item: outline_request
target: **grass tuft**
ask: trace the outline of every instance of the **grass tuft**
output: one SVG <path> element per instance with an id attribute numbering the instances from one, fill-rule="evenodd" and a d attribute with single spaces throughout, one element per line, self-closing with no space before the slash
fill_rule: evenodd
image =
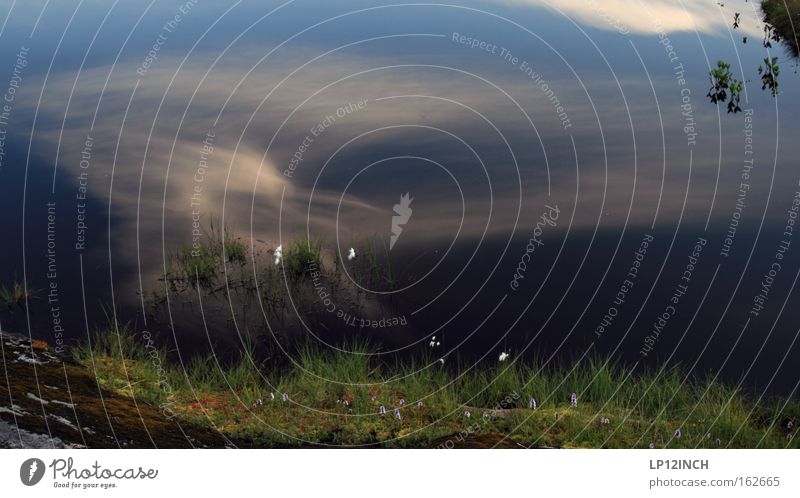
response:
<path id="1" fill-rule="evenodd" d="M 311 272 L 320 268 L 322 264 L 321 251 L 321 242 L 307 239 L 297 239 L 283 252 L 283 262 L 289 274 L 295 277 L 301 277 Z"/>
<path id="2" fill-rule="evenodd" d="M 245 244 L 240 237 L 233 236 L 227 228 L 221 229 L 212 218 L 209 229 L 205 231 L 199 242 L 193 246 L 181 246 L 173 257 L 171 264 L 167 271 L 166 278 L 173 286 L 199 283 L 202 286 L 209 286 L 213 284 L 223 268 L 223 262 L 235 264 L 240 267 L 246 263 L 248 252 Z"/>
<path id="3" fill-rule="evenodd" d="M 35 297 L 38 291 L 29 285 L 26 285 L 21 282 L 15 280 L 9 289 L 5 285 L 0 288 L 0 299 L 7 307 L 11 311 L 16 307 L 23 307 L 27 301 Z"/>

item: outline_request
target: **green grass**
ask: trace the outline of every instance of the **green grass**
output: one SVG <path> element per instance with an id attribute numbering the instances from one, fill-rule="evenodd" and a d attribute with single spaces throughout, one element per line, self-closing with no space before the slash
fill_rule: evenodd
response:
<path id="1" fill-rule="evenodd" d="M 344 344 L 341 348 L 358 354 L 334 354 L 313 344 L 296 344 L 289 362 L 277 351 L 262 356 L 265 360 L 255 361 L 251 347 L 239 359 L 222 363 L 212 356 L 194 358 L 183 367 L 167 360 L 167 352 L 144 347 L 148 342 L 129 327 L 120 327 L 119 332 L 97 334 L 91 345 L 74 349 L 74 358 L 93 370 L 104 386 L 153 404 L 168 404 L 185 419 L 203 425 L 219 427 L 230 436 L 266 446 L 297 446 L 325 444 L 403 447 L 497 444 L 545 447 L 663 447 L 798 447 L 798 439 L 787 437 L 786 420 L 800 421 L 800 403 L 796 400 L 763 400 L 758 404 L 746 393 L 707 379 L 687 378 L 678 366 L 662 372 L 633 372 L 618 364 L 596 357 L 568 367 L 544 367 L 541 361 L 482 364 L 474 368 L 456 364 L 442 365 L 433 358 L 424 357 L 384 362 L 369 354 L 379 351 L 376 345 L 363 342 Z M 578 407 L 570 407 L 570 394 L 579 394 Z M 537 398 L 538 408 L 534 411 L 527 406 L 531 397 Z M 393 417 L 394 409 L 400 409 L 401 420 Z M 385 416 L 378 415 L 382 404 L 388 412 Z M 679 440 L 673 437 L 677 428 L 682 431 Z M 290 401 L 280 400 L 285 392 Z"/>

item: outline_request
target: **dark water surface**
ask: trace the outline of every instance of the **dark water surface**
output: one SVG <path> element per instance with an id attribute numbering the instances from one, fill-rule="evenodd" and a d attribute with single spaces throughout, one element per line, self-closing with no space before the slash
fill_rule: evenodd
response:
<path id="1" fill-rule="evenodd" d="M 800 123 L 800 82 L 792 56 L 780 45 L 762 46 L 759 9 L 751 2 L 686 2 L 474 1 L 458 5 L 348 1 L 336 2 L 84 1 L 1 4 L 0 83 L 6 106 L 0 126 L 1 285 L 24 281 L 35 291 L 25 305 L 3 306 L 1 326 L 68 347 L 114 318 L 159 335 L 171 348 L 189 354 L 213 347 L 236 352 L 246 337 L 285 345 L 303 335 L 334 347 L 343 337 L 369 339 L 392 351 L 495 363 L 500 352 L 566 360 L 597 350 L 641 368 L 680 364 L 761 390 L 790 393 L 798 386 L 800 243 L 793 234 L 800 195 L 797 130 Z M 337 255 L 345 271 L 339 291 L 333 278 L 272 283 L 285 305 L 276 313 L 259 293 L 216 286 L 171 288 L 163 279 L 179 248 L 207 240 L 212 221 L 242 239 L 249 250 L 245 264 L 225 263 L 232 281 L 275 266 L 270 251 L 306 236 L 322 244 L 323 266 L 330 270 Z M 708 70 L 719 59 L 730 61 L 736 77 L 747 80 L 739 114 L 708 103 Z M 757 67 L 768 56 L 781 59 L 780 95 L 762 91 Z M 384 273 L 390 261 L 395 284 L 357 269 L 375 244 Z M 408 192 L 412 212 L 390 251 L 394 206 Z M 742 13 L 741 28 L 730 30 L 734 11 Z"/>

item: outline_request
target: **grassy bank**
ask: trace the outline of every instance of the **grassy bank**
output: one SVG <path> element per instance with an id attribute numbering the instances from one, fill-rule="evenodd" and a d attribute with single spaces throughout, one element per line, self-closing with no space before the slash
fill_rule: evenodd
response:
<path id="1" fill-rule="evenodd" d="M 359 354 L 334 354 L 309 345 L 297 346 L 292 362 L 278 360 L 284 356 L 278 352 L 258 362 L 247 355 L 222 367 L 213 356 L 192 359 L 182 366 L 154 346 L 152 338 L 134 334 L 124 326 L 119 332 L 100 333 L 91 345 L 74 349 L 75 359 L 94 371 L 104 387 L 177 414 L 182 419 L 219 430 L 230 437 L 251 442 L 254 446 L 375 445 L 387 447 L 531 446 L 538 447 L 746 447 L 799 447 L 792 428 L 800 416 L 800 405 L 795 401 L 757 400 L 721 384 L 701 379 L 687 379 L 679 369 L 649 373 L 633 372 L 596 358 L 565 368 L 544 368 L 537 362 L 523 364 L 509 360 L 487 369 L 484 364 L 472 369 L 427 358 L 390 362 L 377 361 L 374 346 L 363 343 L 344 347 Z M 571 406 L 571 393 L 577 394 L 577 406 Z M 531 397 L 537 400 L 537 409 L 529 408 Z"/>

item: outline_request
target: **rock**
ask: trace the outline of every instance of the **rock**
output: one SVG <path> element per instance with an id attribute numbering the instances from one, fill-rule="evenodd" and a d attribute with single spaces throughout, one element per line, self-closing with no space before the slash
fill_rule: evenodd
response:
<path id="1" fill-rule="evenodd" d="M 31 341 L 21 336 L 0 332 L 4 372 L 0 374 L 0 421 L 0 448 L 63 448 L 78 447 L 101 448 L 153 448 L 229 447 L 237 444 L 217 432 L 183 421 L 168 418 L 156 407 L 100 387 L 92 372 L 68 357 L 56 353 L 42 341 Z"/>

